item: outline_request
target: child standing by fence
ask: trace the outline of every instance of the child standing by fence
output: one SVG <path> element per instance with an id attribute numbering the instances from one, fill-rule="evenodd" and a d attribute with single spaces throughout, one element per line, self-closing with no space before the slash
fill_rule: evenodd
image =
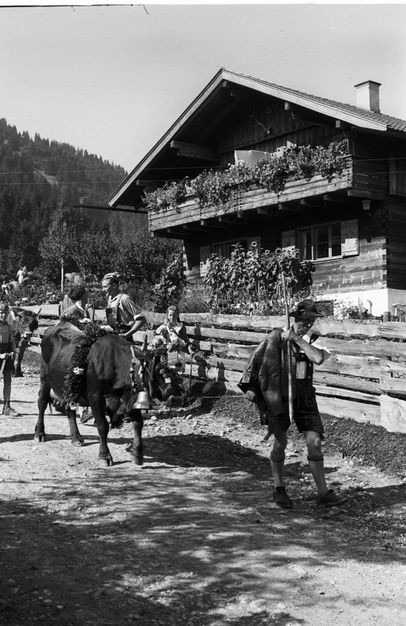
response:
<path id="1" fill-rule="evenodd" d="M 12 327 L 8 324 L 7 319 L 9 312 L 9 305 L 1 301 L 0 306 L 0 380 L 3 376 L 3 392 L 4 404 L 2 414 L 9 416 L 15 416 L 18 414 L 10 407 L 11 391 L 11 381 L 14 368 L 15 347 Z"/>

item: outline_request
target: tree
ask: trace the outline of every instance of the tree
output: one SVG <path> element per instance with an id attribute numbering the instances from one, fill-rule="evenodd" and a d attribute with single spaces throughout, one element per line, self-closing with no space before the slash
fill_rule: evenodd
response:
<path id="1" fill-rule="evenodd" d="M 107 224 L 102 226 L 95 226 L 92 230 L 84 232 L 78 240 L 75 246 L 74 258 L 84 276 L 90 275 L 94 275 L 97 280 L 101 280 L 102 276 L 106 273 L 111 270 L 116 254 L 115 243 Z"/>
<path id="2" fill-rule="evenodd" d="M 56 267 L 60 274 L 60 280 L 61 292 L 63 292 L 65 267 L 67 261 L 74 256 L 77 242 L 77 229 L 72 211 L 62 207 L 54 212 L 47 235 L 41 242 L 39 247 L 42 258 L 44 262 L 44 268 L 48 268 L 48 276 L 55 279 Z"/>
<path id="3" fill-rule="evenodd" d="M 180 250 L 180 244 L 176 241 L 160 238 L 152 237 L 144 227 L 135 233 L 126 236 L 120 235 L 115 235 L 116 259 L 116 263 L 114 268 L 122 277 L 125 282 L 138 285 L 145 281 L 151 285 L 159 281 L 163 268 L 172 260 L 174 253 Z"/>

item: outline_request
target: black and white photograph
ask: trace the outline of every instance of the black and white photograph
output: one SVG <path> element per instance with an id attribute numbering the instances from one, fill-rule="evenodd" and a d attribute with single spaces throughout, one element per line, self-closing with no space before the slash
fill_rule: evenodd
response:
<path id="1" fill-rule="evenodd" d="M 17 626 L 402 626 L 406 625 L 406 2 L 170 2 L 17 2 L 0 1 L 0 625 Z"/>

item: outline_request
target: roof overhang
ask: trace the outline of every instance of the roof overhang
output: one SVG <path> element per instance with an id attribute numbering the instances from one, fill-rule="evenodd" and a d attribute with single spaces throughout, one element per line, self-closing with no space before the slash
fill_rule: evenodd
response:
<path id="1" fill-rule="evenodd" d="M 123 195 L 166 145 L 172 140 L 182 127 L 204 103 L 207 98 L 226 81 L 228 83 L 251 89 L 265 95 L 281 99 L 285 101 L 311 110 L 363 129 L 383 132 L 387 130 L 387 123 L 367 118 L 356 112 L 349 112 L 332 103 L 325 102 L 304 94 L 251 77 L 232 72 L 228 70 L 221 69 L 162 137 L 144 157 L 107 200 L 110 207 L 118 205 Z"/>

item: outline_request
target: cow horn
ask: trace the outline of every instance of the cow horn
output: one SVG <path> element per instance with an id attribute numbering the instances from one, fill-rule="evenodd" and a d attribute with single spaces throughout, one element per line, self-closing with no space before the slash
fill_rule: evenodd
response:
<path id="1" fill-rule="evenodd" d="M 149 395 L 148 391 L 144 390 L 140 390 L 142 391 L 138 392 L 136 400 L 133 406 L 134 409 L 145 410 L 149 410 L 152 406 Z"/>

